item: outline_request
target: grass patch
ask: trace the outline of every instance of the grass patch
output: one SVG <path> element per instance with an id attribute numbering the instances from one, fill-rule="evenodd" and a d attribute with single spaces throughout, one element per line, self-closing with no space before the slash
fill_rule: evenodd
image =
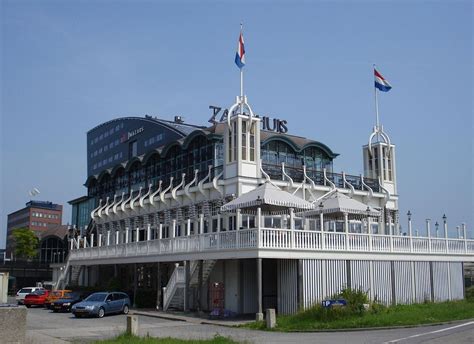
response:
<path id="1" fill-rule="evenodd" d="M 122 334 L 115 338 L 107 340 L 103 340 L 94 342 L 96 344 L 238 344 L 238 343 L 228 338 L 220 336 L 216 336 L 212 339 L 206 340 L 186 340 L 170 338 L 154 338 L 149 336 L 145 337 L 140 337 L 124 334 Z"/>
<path id="2" fill-rule="evenodd" d="M 278 316 L 275 330 L 280 331 L 316 330 L 333 329 L 379 327 L 417 325 L 426 324 L 474 318 L 474 302 L 464 300 L 462 301 L 454 301 L 439 303 L 428 303 L 408 305 L 399 305 L 391 307 L 386 307 L 376 304 L 366 311 L 357 314 L 352 312 L 347 308 L 326 309 L 318 305 L 310 309 L 298 313 L 294 315 L 282 316 Z M 265 322 L 256 322 L 250 324 L 244 325 L 244 327 L 256 329 L 265 329 Z"/>

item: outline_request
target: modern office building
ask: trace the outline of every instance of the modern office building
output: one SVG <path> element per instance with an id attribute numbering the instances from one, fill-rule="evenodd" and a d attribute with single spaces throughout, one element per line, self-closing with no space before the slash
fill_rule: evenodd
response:
<path id="1" fill-rule="evenodd" d="M 178 117 L 171 121 L 149 117 L 125 117 L 106 122 L 88 132 L 87 196 L 84 201 L 95 200 L 96 206 L 91 212 L 87 231 L 71 240 L 69 257 L 58 279 L 58 286 L 75 283 L 98 285 L 115 278 L 135 294 L 142 289 L 157 293 L 156 307 L 194 309 L 221 312 L 225 309 L 238 313 L 256 313 L 259 318 L 265 308 L 276 308 L 279 313 L 291 313 L 329 297 L 345 286 L 365 289 L 372 299 L 388 304 L 455 299 L 463 298 L 463 262 L 474 260 L 474 240 L 467 239 L 465 226 L 462 238 L 448 238 L 447 218 L 443 222 L 444 237 L 434 237 L 427 221 L 428 237 L 413 236 L 410 218 L 407 233 L 400 233 L 395 146 L 381 126 L 376 126 L 362 150 L 363 176 L 333 172 L 337 154 L 327 145 L 317 140 L 288 133 L 288 121 L 255 116 L 245 97 L 241 95 L 220 119 L 209 126 L 189 125 Z"/>
<path id="2" fill-rule="evenodd" d="M 39 201 L 31 200 L 25 204 L 25 207 L 7 215 L 7 256 L 10 256 L 11 250 L 11 233 L 14 229 L 21 228 L 28 228 L 34 231 L 37 236 L 41 239 L 43 233 L 47 231 L 49 227 L 55 227 L 62 224 L 62 213 L 63 209 L 62 205 L 47 201 Z"/>

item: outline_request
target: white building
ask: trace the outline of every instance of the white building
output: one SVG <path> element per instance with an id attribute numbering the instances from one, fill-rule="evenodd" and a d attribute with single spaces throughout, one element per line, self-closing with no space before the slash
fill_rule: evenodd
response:
<path id="1" fill-rule="evenodd" d="M 86 235 L 77 237 L 70 242 L 69 257 L 59 277 L 58 287 L 75 282 L 91 285 L 102 284 L 113 277 L 120 279 L 136 293 L 142 288 L 157 293 L 157 307 L 207 310 L 224 309 L 239 313 L 257 313 L 260 318 L 265 308 L 276 308 L 279 313 L 291 313 L 310 306 L 338 292 L 344 286 L 366 290 L 371 298 L 387 304 L 463 299 L 463 262 L 474 262 L 474 240 L 467 240 L 465 225 L 459 238 L 448 238 L 448 224 L 444 221 L 442 235 L 435 235 L 427 221 L 428 237 L 415 237 L 409 222 L 408 233 L 400 233 L 398 203 L 395 146 L 381 127 L 376 126 L 367 144 L 362 147 L 364 176 L 332 173 L 332 162 L 337 155 L 322 143 L 286 134 L 286 122 L 265 120 L 264 131 L 260 119 L 254 115 L 245 97 L 237 97 L 236 103 L 229 109 L 227 117 L 208 128 L 185 125 L 180 119 L 169 122 L 148 117 L 119 119 L 102 124 L 87 135 L 92 145 L 101 143 L 91 135 L 103 131 L 124 138 L 129 154 L 124 161 L 115 163 L 105 159 L 108 168 L 89 168 L 89 199 L 102 198 L 91 214 L 92 220 Z M 149 144 L 151 137 L 166 137 L 172 137 L 140 153 L 142 135 Z M 132 121 L 138 129 L 121 132 L 124 121 Z M 147 135 L 147 129 L 155 125 L 163 134 Z M 97 152 L 92 148 L 87 150 L 91 157 Z"/>

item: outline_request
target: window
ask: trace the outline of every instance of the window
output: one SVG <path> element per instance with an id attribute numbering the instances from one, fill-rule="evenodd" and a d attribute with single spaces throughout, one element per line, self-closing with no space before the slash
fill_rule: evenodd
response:
<path id="1" fill-rule="evenodd" d="M 99 140 L 102 140 L 103 138 L 103 134 L 101 134 L 100 133 Z"/>
<path id="2" fill-rule="evenodd" d="M 137 156 L 137 142 L 136 140 L 134 141 L 129 143 L 129 158 L 131 158 Z"/>
<path id="3" fill-rule="evenodd" d="M 242 160 L 247 160 L 247 121 L 243 120 L 242 121 L 242 128 L 241 141 L 242 139 L 241 148 Z"/>
<path id="4" fill-rule="evenodd" d="M 255 161 L 255 130 L 256 122 L 252 123 L 250 130 L 250 143 L 249 141 L 250 147 L 250 161 Z"/>

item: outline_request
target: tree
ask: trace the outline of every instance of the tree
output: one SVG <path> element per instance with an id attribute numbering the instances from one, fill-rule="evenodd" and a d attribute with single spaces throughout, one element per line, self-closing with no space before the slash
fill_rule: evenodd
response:
<path id="1" fill-rule="evenodd" d="M 33 231 L 28 228 L 19 228 L 13 230 L 12 233 L 13 241 L 13 245 L 16 258 L 17 257 L 29 259 L 33 258 L 37 255 L 37 251 L 39 243 L 39 239 L 38 239 Z"/>

